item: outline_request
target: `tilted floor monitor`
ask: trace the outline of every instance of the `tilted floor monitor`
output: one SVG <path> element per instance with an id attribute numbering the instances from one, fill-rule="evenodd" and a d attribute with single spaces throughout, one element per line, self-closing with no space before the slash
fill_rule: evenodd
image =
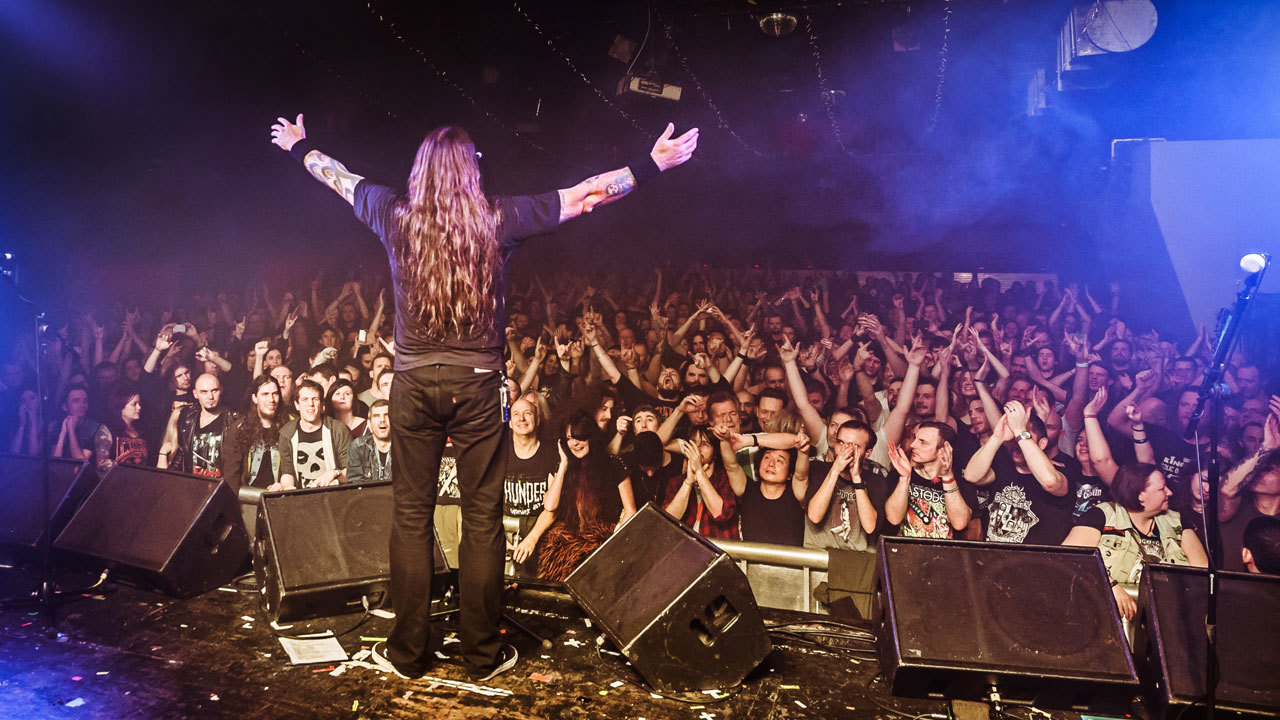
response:
<path id="1" fill-rule="evenodd" d="M 880 582 L 875 609 L 878 655 L 894 695 L 973 700 L 987 700 L 994 688 L 1005 702 L 1034 703 L 1037 707 L 1123 712 L 1138 692 L 1138 681 L 1101 556 L 1096 549 L 1017 545 L 892 537 L 882 539 L 879 548 Z"/>

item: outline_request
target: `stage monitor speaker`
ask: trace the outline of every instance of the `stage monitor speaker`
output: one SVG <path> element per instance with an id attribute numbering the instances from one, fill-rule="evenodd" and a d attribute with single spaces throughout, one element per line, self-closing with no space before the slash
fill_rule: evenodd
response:
<path id="1" fill-rule="evenodd" d="M 178 597 L 188 597 L 205 592 L 230 582 L 248 557 L 249 543 L 235 495 L 225 481 L 136 465 L 120 464 L 113 467 L 87 497 L 55 541 L 54 547 L 71 555 L 79 564 L 112 569 L 112 578 Z"/>
<path id="2" fill-rule="evenodd" d="M 40 546 L 45 527 L 41 517 L 42 507 L 41 492 L 43 485 L 41 457 L 0 454 L 0 544 L 11 547 L 25 559 Z M 51 535 L 56 538 L 76 509 L 97 483 L 96 469 L 93 462 L 51 458 L 49 462 L 49 504 Z"/>
<path id="3" fill-rule="evenodd" d="M 653 688 L 668 692 L 716 689 L 736 685 L 768 655 L 772 648 L 758 608 L 744 574 L 725 553 L 650 502 L 594 552 L 565 580 L 569 592 Z"/>
<path id="4" fill-rule="evenodd" d="M 389 545 L 393 512 L 392 486 L 389 482 L 331 486 L 260 495 L 254 547 L 254 570 L 258 581 L 263 611 L 271 621 L 288 621 L 363 611 L 366 600 L 371 609 L 389 603 L 390 560 Z M 439 599 L 450 569 L 436 536 L 432 598 Z"/>
<path id="5" fill-rule="evenodd" d="M 894 695 L 970 700 L 988 700 L 994 688 L 1005 702 L 1029 703 L 1048 708 L 1124 712 L 1138 692 L 1138 682 L 1104 565 L 1096 549 L 1002 544 L 892 537 L 882 539 L 879 548 L 880 580 L 874 611 L 880 664 Z"/>
<path id="6" fill-rule="evenodd" d="M 1152 718 L 1202 717 L 1204 711 L 1206 652 L 1207 570 L 1171 565 L 1153 565 L 1144 569 L 1133 645 L 1148 709 Z M 1218 577 L 1217 648 L 1219 679 L 1215 695 L 1215 717 L 1259 716 L 1280 717 L 1280 581 L 1278 577 L 1220 571 Z"/>

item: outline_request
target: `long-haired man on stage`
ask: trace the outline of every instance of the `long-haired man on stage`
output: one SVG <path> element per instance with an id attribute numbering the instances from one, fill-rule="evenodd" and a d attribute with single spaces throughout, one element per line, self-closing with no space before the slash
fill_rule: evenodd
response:
<path id="1" fill-rule="evenodd" d="M 675 138 L 670 124 L 646 157 L 562 190 L 531 196 L 486 198 L 474 146 L 466 132 L 450 125 L 430 131 L 418 149 L 405 194 L 367 181 L 310 144 L 300 114 L 293 123 L 281 117 L 272 128 L 272 142 L 299 159 L 308 172 L 353 205 L 357 217 L 379 236 L 389 256 L 395 301 L 395 375 L 390 394 L 394 512 L 390 544 L 391 598 L 397 617 L 383 656 L 375 646 L 375 656 L 406 678 L 423 676 L 434 658 L 428 603 L 433 566 L 433 512 L 436 501 L 438 469 L 447 436 L 456 447 L 463 522 L 459 559 L 461 657 L 470 675 L 482 682 L 515 665 L 516 648 L 503 644 L 497 627 L 502 613 L 502 575 L 505 542 L 502 523 L 503 485 L 509 435 L 502 404 L 506 269 L 523 238 L 552 231 L 558 224 L 626 195 L 639 183 L 689 160 L 697 145 L 697 128 Z"/>

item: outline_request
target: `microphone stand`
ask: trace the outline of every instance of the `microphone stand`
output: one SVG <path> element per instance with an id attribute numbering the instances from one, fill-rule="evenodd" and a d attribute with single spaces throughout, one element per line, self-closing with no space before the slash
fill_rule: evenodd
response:
<path id="1" fill-rule="evenodd" d="M 54 588 L 51 555 L 52 536 L 50 462 L 50 451 L 45 422 L 45 407 L 47 402 L 44 372 L 44 356 L 47 350 L 46 333 L 48 326 L 46 314 L 38 310 L 35 302 L 24 295 L 10 268 L 0 268 L 0 273 L 14 290 L 16 296 L 33 314 L 36 337 L 36 362 L 35 366 L 37 402 L 35 422 L 41 449 L 41 514 L 42 530 L 39 542 L 40 572 L 40 583 L 35 598 L 47 620 L 50 633 L 56 633 L 56 617 L 54 599 L 57 594 Z"/>
<path id="2" fill-rule="evenodd" d="M 1223 382 L 1227 361 L 1237 340 L 1238 330 L 1248 306 L 1258 291 L 1266 268 L 1266 264 L 1247 278 L 1220 333 L 1214 357 L 1200 388 L 1196 406 L 1189 420 L 1184 438 L 1194 440 L 1208 401 L 1212 400 L 1212 412 L 1209 425 L 1209 439 L 1208 478 L 1206 488 L 1207 499 L 1204 518 L 1209 559 L 1205 625 L 1206 653 L 1205 679 L 1206 683 L 1206 718 L 1213 720 L 1218 672 L 1216 640 L 1218 600 L 1218 572 L 1221 565 L 1223 552 L 1217 515 L 1220 483 L 1219 445 L 1223 419 L 1223 402 L 1230 394 L 1230 388 Z"/>

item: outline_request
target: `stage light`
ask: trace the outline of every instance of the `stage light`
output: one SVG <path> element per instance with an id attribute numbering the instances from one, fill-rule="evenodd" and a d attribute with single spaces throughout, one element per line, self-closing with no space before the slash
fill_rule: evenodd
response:
<path id="1" fill-rule="evenodd" d="M 764 33 L 773 37 L 782 37 L 794 31 L 797 25 L 797 18 L 789 13 L 779 12 L 774 12 L 759 18 L 759 26 Z"/>
<path id="2" fill-rule="evenodd" d="M 1250 273 L 1255 273 L 1261 270 L 1268 264 L 1269 256 L 1265 254 L 1255 253 L 1251 253 L 1243 256 L 1240 261 L 1240 268 Z"/>

